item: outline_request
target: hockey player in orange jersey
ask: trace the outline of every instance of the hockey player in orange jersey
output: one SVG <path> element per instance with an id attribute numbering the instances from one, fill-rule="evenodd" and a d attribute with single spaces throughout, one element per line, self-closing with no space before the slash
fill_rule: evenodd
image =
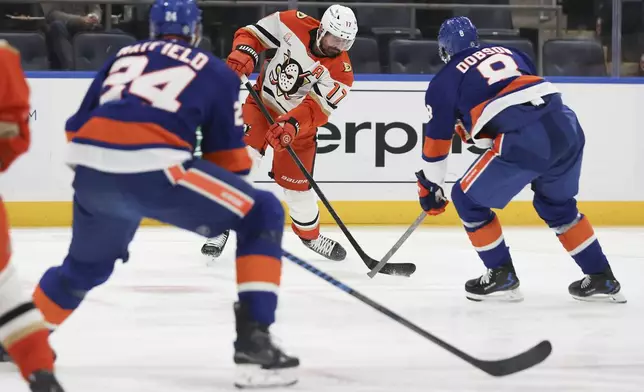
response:
<path id="1" fill-rule="evenodd" d="M 239 75 L 250 75 L 259 61 L 259 53 L 269 49 L 276 49 L 276 54 L 264 64 L 254 87 L 276 122 L 274 126 L 269 125 L 254 100 L 249 96 L 242 108 L 246 131 L 245 142 L 252 147 L 256 167 L 269 145 L 274 149 L 273 163 L 270 175 L 284 190 L 284 196 L 292 221 L 292 228 L 306 246 L 317 253 L 331 260 L 343 260 L 346 256 L 346 251 L 339 243 L 320 234 L 317 198 L 305 177 L 285 149 L 289 144 L 311 174 L 314 169 L 317 127 L 327 123 L 330 115 L 345 99 L 353 83 L 352 67 L 347 52 L 353 44 L 358 30 L 357 21 L 351 9 L 340 5 L 333 5 L 324 12 L 321 22 L 296 10 L 273 13 L 254 24 L 239 29 L 234 36 L 233 50 L 227 59 L 227 64 Z M 202 247 L 202 253 L 216 257 L 222 252 L 228 236 L 227 232 L 210 240 Z"/>
<path id="2" fill-rule="evenodd" d="M 23 294 L 13 266 L 9 263 L 11 255 L 8 221 L 4 207 L 0 199 L 0 342 L 17 365 L 33 392 L 62 392 L 63 390 L 53 375 L 54 355 L 48 341 L 49 332 L 46 327 L 42 316 L 28 296 Z M 18 156 L 26 152 L 29 146 L 30 136 L 28 120 L 29 116 L 29 90 L 20 63 L 20 54 L 4 40 L 0 40 L 0 172 L 5 172 Z M 0 357 L 4 355 L 4 350 L 0 350 Z"/>

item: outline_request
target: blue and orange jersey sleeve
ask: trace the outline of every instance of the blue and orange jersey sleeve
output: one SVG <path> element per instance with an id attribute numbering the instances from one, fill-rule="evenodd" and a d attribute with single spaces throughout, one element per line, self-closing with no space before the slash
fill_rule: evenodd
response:
<path id="1" fill-rule="evenodd" d="M 427 162 L 435 162 L 443 160 L 448 156 L 451 146 L 451 142 L 454 132 L 454 128 L 457 118 L 456 100 L 454 91 L 450 91 L 450 87 L 445 82 L 446 79 L 441 79 L 442 74 L 438 74 L 430 83 L 425 96 L 425 103 L 429 118 L 428 122 L 425 124 L 422 157 Z"/>
<path id="2" fill-rule="evenodd" d="M 90 120 L 92 111 L 98 107 L 100 103 L 100 98 L 102 91 L 104 81 L 112 64 L 112 61 L 108 61 L 97 73 L 86 93 L 77 111 L 67 120 L 65 128 L 66 130 L 68 140 L 70 140 L 79 129 L 89 120 Z"/>
<path id="3" fill-rule="evenodd" d="M 223 65 L 215 69 L 216 77 L 216 94 L 212 95 L 209 105 L 208 115 L 202 127 L 202 158 L 236 174 L 245 175 L 250 173 L 252 162 L 243 140 L 244 134 L 240 95 L 240 79 L 230 70 Z"/>
<path id="4" fill-rule="evenodd" d="M 454 132 L 454 127 L 457 119 L 456 96 L 455 87 L 452 88 L 445 77 L 451 76 L 439 73 L 430 83 L 425 96 L 425 103 L 429 119 L 425 125 L 424 130 L 424 136 L 422 153 L 422 157 L 425 162 L 423 170 L 427 179 L 442 186 L 447 168 L 447 160 L 451 147 L 451 143 Z"/>

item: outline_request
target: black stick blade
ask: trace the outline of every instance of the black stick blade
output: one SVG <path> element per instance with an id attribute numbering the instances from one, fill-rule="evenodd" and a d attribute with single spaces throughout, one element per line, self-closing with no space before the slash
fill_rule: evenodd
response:
<path id="1" fill-rule="evenodd" d="M 408 277 L 413 274 L 416 270 L 416 265 L 412 263 L 391 263 L 393 264 L 387 263 L 383 267 L 379 272 L 380 273 L 395 276 L 401 276 Z"/>
<path id="2" fill-rule="evenodd" d="M 379 273 L 395 276 L 399 276 L 408 277 L 413 274 L 416 270 L 416 265 L 412 263 L 387 263 L 381 269 Z M 369 269 L 373 269 L 380 262 L 370 257 L 363 252 L 358 252 L 363 262 Z"/>
<path id="3" fill-rule="evenodd" d="M 516 356 L 504 360 L 494 361 L 490 361 L 476 360 L 473 364 L 477 367 L 490 375 L 498 377 L 510 375 L 530 368 L 544 361 L 552 352 L 552 346 L 550 342 L 546 340 L 541 342 L 532 348 Z"/>

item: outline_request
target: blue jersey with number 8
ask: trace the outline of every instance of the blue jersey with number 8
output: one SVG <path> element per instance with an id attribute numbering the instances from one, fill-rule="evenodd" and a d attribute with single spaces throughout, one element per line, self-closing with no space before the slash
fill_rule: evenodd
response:
<path id="1" fill-rule="evenodd" d="M 201 150 L 203 158 L 236 173 L 247 174 L 251 165 L 243 140 L 243 123 L 239 98 L 240 80 L 221 60 L 180 40 L 147 40 L 122 48 L 97 74 L 77 112 L 67 120 L 66 128 L 70 142 L 68 163 L 114 173 L 135 173 L 163 169 L 192 158 L 197 141 L 197 129 L 202 128 Z"/>
<path id="2" fill-rule="evenodd" d="M 534 65 L 525 54 L 514 49 L 501 46 L 483 45 L 477 48 L 469 48 L 454 55 L 450 60 L 432 80 L 426 92 L 425 101 L 430 118 L 425 127 L 424 134 L 423 159 L 430 164 L 425 170 L 437 183 L 442 183 L 446 166 L 445 162 L 450 150 L 452 137 L 456 131 L 464 141 L 488 148 L 490 143 L 489 134 L 491 129 L 496 134 L 518 129 L 554 108 L 548 105 L 544 105 L 545 111 L 532 110 L 536 106 L 544 104 L 544 98 L 559 92 L 552 84 L 537 76 Z M 522 105 L 529 105 L 530 109 L 522 110 Z"/>

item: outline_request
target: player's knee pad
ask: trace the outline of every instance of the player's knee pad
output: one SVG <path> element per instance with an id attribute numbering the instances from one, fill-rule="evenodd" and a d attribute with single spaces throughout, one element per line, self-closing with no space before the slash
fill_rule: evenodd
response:
<path id="1" fill-rule="evenodd" d="M 319 237 L 320 230 L 319 225 L 319 211 L 317 203 L 317 198 L 313 190 L 301 191 L 296 191 L 288 189 L 284 189 L 285 200 L 289 209 L 289 214 L 292 220 L 292 230 L 302 239 L 309 240 L 313 240 Z"/>
<path id="2" fill-rule="evenodd" d="M 490 208 L 485 207 L 478 204 L 467 195 L 462 189 L 460 180 L 453 185 L 451 193 L 451 200 L 463 224 L 469 229 L 474 229 L 479 228 L 492 221 L 495 215 Z"/>
<path id="3" fill-rule="evenodd" d="M 0 297 L 3 301 L 0 301 L 0 316 L 13 309 L 25 302 L 25 298 L 24 293 L 20 285 L 20 281 L 14 268 L 13 265 L 7 265 L 0 273 Z"/>
<path id="4" fill-rule="evenodd" d="M 577 215 L 571 222 L 557 226 L 553 226 L 552 228 L 558 236 L 559 235 L 564 234 L 574 227 L 584 218 L 583 214 L 578 213 Z"/>
<path id="5" fill-rule="evenodd" d="M 104 283 L 107 281 L 113 272 L 116 260 L 106 260 L 102 262 L 94 262 L 90 263 L 77 261 L 68 257 L 63 264 L 60 272 L 67 277 L 70 283 L 75 287 L 88 290 Z"/>
<path id="6" fill-rule="evenodd" d="M 312 222 L 318 218 L 319 212 L 316 195 L 313 190 L 301 191 L 297 191 L 286 189 L 284 189 L 284 195 L 285 201 L 289 209 L 289 214 L 291 217 L 299 222 Z"/>
<path id="7" fill-rule="evenodd" d="M 477 207 L 476 203 L 470 198 L 466 195 L 462 189 L 460 180 L 453 185 L 451 192 L 451 199 L 454 207 L 461 216 L 461 212 L 465 214 L 470 210 Z"/>
<path id="8" fill-rule="evenodd" d="M 535 193 L 533 200 L 533 205 L 537 213 L 546 224 L 551 228 L 555 228 L 569 224 L 575 220 L 579 213 L 576 203 L 576 200 L 573 198 L 562 201 L 557 201 L 549 199 L 537 193 Z"/>
<path id="9" fill-rule="evenodd" d="M 238 244 L 237 254 L 268 254 L 278 253 L 274 257 L 281 258 L 281 242 L 284 229 L 284 224 L 285 220 L 283 207 L 280 202 L 272 193 L 258 189 L 254 199 L 254 206 L 243 219 L 237 230 Z"/>
<path id="10" fill-rule="evenodd" d="M 283 228 L 284 224 L 284 210 L 278 198 L 270 192 L 261 190 L 257 190 L 254 200 L 255 200 L 254 206 L 244 220 L 252 221 L 254 227 L 259 227 L 271 229 L 276 228 Z"/>
<path id="11" fill-rule="evenodd" d="M 82 301 L 87 293 L 93 288 L 107 281 L 113 270 L 115 261 L 96 263 L 80 262 L 68 256 L 60 267 L 53 267 L 47 270 L 41 279 L 34 293 L 33 298 L 35 304 L 43 313 L 47 321 L 53 325 L 60 325 Z"/>
<path id="12" fill-rule="evenodd" d="M 113 272 L 116 260 L 107 260 L 100 262 L 83 262 L 68 256 L 60 267 L 52 268 L 46 272 L 42 279 L 48 278 L 58 280 L 67 287 L 70 291 L 88 291 L 97 286 L 106 282 Z M 96 252 L 100 252 L 99 248 Z"/>

